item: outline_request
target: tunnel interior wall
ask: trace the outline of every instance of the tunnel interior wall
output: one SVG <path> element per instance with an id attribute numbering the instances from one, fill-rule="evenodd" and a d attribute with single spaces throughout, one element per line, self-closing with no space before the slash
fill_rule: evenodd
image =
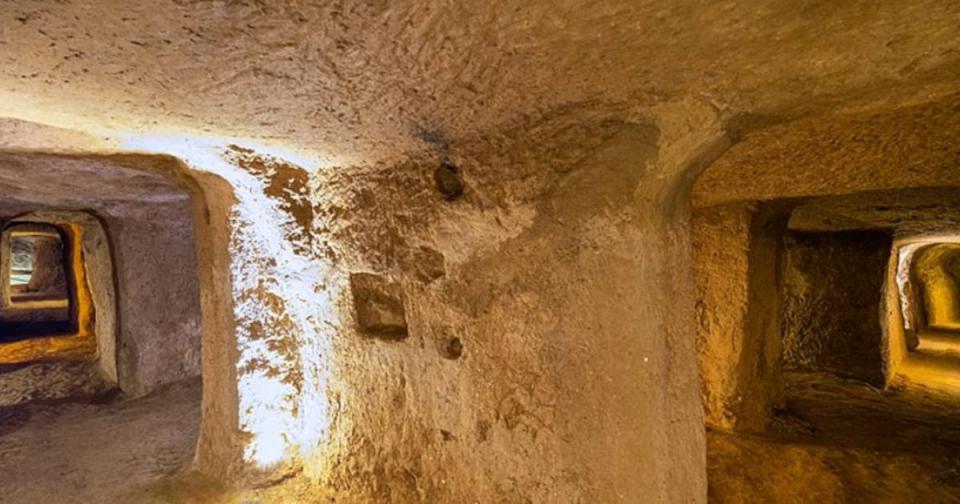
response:
<path id="1" fill-rule="evenodd" d="M 117 291 L 117 313 L 119 322 L 118 371 L 125 389 L 136 395 L 147 393 L 167 383 L 200 375 L 201 316 L 192 220 L 189 204 L 185 199 L 180 204 L 151 215 L 146 220 L 138 217 L 109 216 L 105 219 L 107 228 L 112 233 Z"/>
<path id="2" fill-rule="evenodd" d="M 562 121 L 539 130 L 512 132 L 527 149 L 474 150 L 462 145 L 453 161 L 461 167 L 466 188 L 463 197 L 449 202 L 433 188 L 436 160 L 392 170 L 342 170 L 323 181 L 325 196 L 318 215 L 349 215 L 318 237 L 336 243 L 351 271 L 373 272 L 402 286 L 408 336 L 377 339 L 354 328 L 359 322 L 349 315 L 335 341 L 337 419 L 325 458 L 343 461 L 327 468 L 327 481 L 345 496 L 395 502 L 429 500 L 636 502 L 653 499 L 701 502 L 705 499 L 704 439 L 696 386 L 692 290 L 685 290 L 689 237 L 682 196 L 654 182 L 657 170 L 676 169 L 677 160 L 664 156 L 656 127 L 600 121 L 571 127 Z M 549 157 L 551 145 L 565 145 L 562 161 Z M 352 313 L 350 291 L 342 291 L 343 313 Z M 509 173 L 494 167 L 511 166 Z"/>
<path id="3" fill-rule="evenodd" d="M 881 306 L 886 269 L 892 244 L 891 235 L 881 232 L 852 231 L 831 233 L 789 232 L 785 238 L 785 259 L 782 279 L 783 319 L 783 356 L 785 369 L 808 371 L 827 371 L 840 375 L 864 380 L 879 386 L 884 384 L 882 347 Z"/>

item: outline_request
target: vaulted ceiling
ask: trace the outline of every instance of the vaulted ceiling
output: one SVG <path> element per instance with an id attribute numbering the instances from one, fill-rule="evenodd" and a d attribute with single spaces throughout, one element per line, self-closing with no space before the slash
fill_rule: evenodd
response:
<path id="1" fill-rule="evenodd" d="M 435 143 L 452 142 L 541 120 L 561 111 L 603 109 L 627 118 L 645 115 L 656 104 L 687 96 L 711 105 L 723 116 L 798 114 L 865 96 L 883 97 L 886 90 L 910 87 L 913 97 L 955 91 L 960 59 L 960 4 L 935 0 L 904 2 L 837 2 L 818 0 L 699 1 L 683 0 L 556 0 L 539 2 L 375 0 L 359 1 L 162 0 L 138 2 L 36 0 L 4 2 L 0 11 L 0 116 L 31 120 L 85 131 L 194 132 L 250 138 L 311 151 L 343 163 L 371 163 Z"/>

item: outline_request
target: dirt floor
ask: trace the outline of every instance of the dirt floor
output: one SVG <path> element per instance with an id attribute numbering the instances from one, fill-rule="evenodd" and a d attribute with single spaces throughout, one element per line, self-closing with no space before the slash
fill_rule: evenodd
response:
<path id="1" fill-rule="evenodd" d="M 956 421 L 960 412 L 960 400 L 943 396 L 934 391 L 917 386 L 898 390 L 884 391 L 856 381 L 841 379 L 829 374 L 787 373 L 787 406 L 778 414 L 771 431 L 758 435 L 734 435 L 717 432 L 708 432 L 708 478 L 710 503 L 768 502 L 931 503 L 960 502 L 960 425 Z"/>
<path id="2" fill-rule="evenodd" d="M 172 385 L 150 396 L 128 401 L 90 385 L 85 387 L 94 394 L 60 399 L 42 398 L 0 408 L 0 473 L 4 490 L 0 497 L 0 502 L 13 504 L 175 502 L 161 497 L 147 498 L 156 494 L 155 482 L 174 474 L 187 465 L 193 456 L 199 423 L 201 390 L 199 379 Z M 32 366 L 30 373 L 43 369 Z"/>
<path id="3" fill-rule="evenodd" d="M 787 406 L 778 413 L 772 428 L 763 434 L 743 435 L 709 432 L 709 483 L 710 503 L 768 502 L 840 502 L 859 503 L 960 502 L 960 426 L 955 422 L 960 414 L 960 401 L 917 386 L 887 391 L 825 373 L 787 373 Z M 0 503 L 115 503 L 330 502 L 322 493 L 297 477 L 273 487 L 231 495 L 210 483 L 182 473 L 192 457 L 199 422 L 201 383 L 192 380 L 172 385 L 150 396 L 135 400 L 114 397 L 92 382 L 63 393 L 87 393 L 66 399 L 49 396 L 7 398 L 21 403 L 0 408 L 0 471 L 6 484 Z M 83 372 L 79 367 L 54 369 L 34 367 L 7 372 L 67 376 Z"/>
<path id="4" fill-rule="evenodd" d="M 174 504 L 275 503 L 333 503 L 326 492 L 297 474 L 280 481 L 267 481 L 257 488 L 231 490 L 187 470 L 194 455 L 200 419 L 201 385 L 199 379 L 178 382 L 146 397 L 130 400 L 107 387 L 91 369 L 92 363 L 57 362 L 3 367 L 0 387 L 0 439 L 0 482 L 5 490 L 0 495 L 0 504 L 114 504 Z"/>

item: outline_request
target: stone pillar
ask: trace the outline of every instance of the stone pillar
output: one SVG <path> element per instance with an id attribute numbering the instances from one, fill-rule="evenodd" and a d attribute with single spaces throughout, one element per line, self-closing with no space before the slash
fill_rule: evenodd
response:
<path id="1" fill-rule="evenodd" d="M 196 239 L 197 261 L 203 318 L 202 333 L 202 365 L 203 383 L 202 416 L 195 465 L 201 472 L 220 479 L 235 479 L 244 471 L 243 460 L 244 434 L 240 431 L 237 375 L 238 347 L 233 306 L 230 243 L 232 238 L 230 217 L 235 200 L 232 189 L 226 181 L 214 175 L 195 173 L 189 179 L 192 196 Z"/>
<path id="2" fill-rule="evenodd" d="M 780 332 L 777 279 L 779 275 L 782 234 L 786 226 L 786 218 L 781 212 L 748 203 L 740 203 L 718 207 L 698 208 L 693 218 L 695 276 L 698 294 L 697 311 L 698 316 L 697 335 L 707 425 L 726 430 L 761 430 L 768 422 L 771 406 L 782 400 L 783 385 L 780 369 Z"/>

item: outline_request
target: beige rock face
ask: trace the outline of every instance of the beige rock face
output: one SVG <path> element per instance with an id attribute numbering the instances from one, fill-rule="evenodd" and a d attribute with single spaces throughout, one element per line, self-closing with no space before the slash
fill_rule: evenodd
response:
<path id="1" fill-rule="evenodd" d="M 657 172 L 670 173 L 672 160 L 659 158 L 660 131 L 650 126 L 598 123 L 586 137 L 591 144 L 546 176 L 518 173 L 515 181 L 490 178 L 481 168 L 491 162 L 482 151 L 460 163 L 470 191 L 452 204 L 432 187 L 430 164 L 414 172 L 409 186 L 418 193 L 392 195 L 395 199 L 422 202 L 408 210 L 410 218 L 384 222 L 373 230 L 345 221 L 333 236 L 359 245 L 347 259 L 369 266 L 388 267 L 404 280 L 410 338 L 400 343 L 366 342 L 347 333 L 338 341 L 341 366 L 340 414 L 352 421 L 336 426 L 333 449 L 345 462 L 330 468 L 333 487 L 347 495 L 372 495 L 380 499 L 415 500 L 429 496 L 436 499 L 539 500 L 636 501 L 657 487 L 678 500 L 699 499 L 703 488 L 674 486 L 673 477 L 702 478 L 703 448 L 694 383 L 678 369 L 692 370 L 692 343 L 669 329 L 693 314 L 690 310 L 665 311 L 638 289 L 655 284 L 670 291 L 672 271 L 660 261 L 683 245 L 663 224 L 646 219 L 644 210 L 663 202 L 637 203 L 638 180 Z M 428 284 L 376 243 L 389 235 L 401 247 L 426 242 L 455 260 L 447 265 L 447 276 Z M 345 214 L 366 225 L 379 209 L 358 198 Z M 461 358 L 450 361 L 444 345 L 454 336 L 463 344 Z M 360 396 L 389 407 L 354 412 Z M 672 425 L 659 424 L 656 412 L 671 411 L 678 415 Z M 674 449 L 678 457 L 667 461 L 654 453 Z M 526 191 L 518 194 L 503 190 L 505 182 Z M 460 231 L 457 239 L 445 239 L 451 226 Z M 395 361 L 410 372 L 390 373 Z M 511 221 L 529 219 L 520 233 Z M 358 178 L 349 172 L 336 175 L 338 181 Z M 659 382 L 671 384 L 662 390 L 648 385 Z M 391 484 L 364 488 L 372 480 Z M 552 460 L 532 468 L 530 460 Z M 683 293 L 671 298 L 684 303 Z M 463 248 L 475 251 L 464 258 Z"/>
<path id="2" fill-rule="evenodd" d="M 13 211 L 90 209 L 102 217 L 111 242 L 117 277 L 119 375 L 134 376 L 136 393 L 203 371 L 203 417 L 194 468 L 240 485 L 281 481 L 300 473 L 320 493 L 350 502 L 705 502 L 707 493 L 705 423 L 720 428 L 760 428 L 781 396 L 776 275 L 789 208 L 770 201 L 873 190 L 957 185 L 959 33 L 957 5 L 932 1 L 877 5 L 773 0 L 757 3 L 635 1 L 467 2 L 162 2 L 121 5 L 104 2 L 13 2 L 0 23 L 0 181 Z M 390 300 L 358 311 L 356 275 L 367 271 L 390 279 L 387 285 L 361 286 Z M 370 325 L 406 331 L 406 338 L 366 338 Z"/>

